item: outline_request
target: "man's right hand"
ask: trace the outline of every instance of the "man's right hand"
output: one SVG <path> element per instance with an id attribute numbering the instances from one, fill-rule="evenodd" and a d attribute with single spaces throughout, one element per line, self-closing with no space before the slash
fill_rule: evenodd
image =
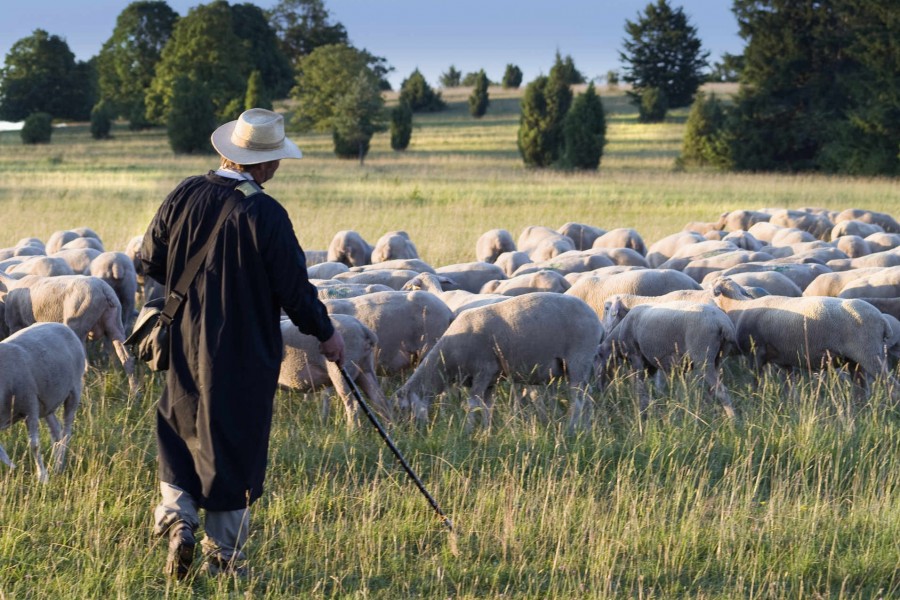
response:
<path id="1" fill-rule="evenodd" d="M 326 342 L 320 342 L 320 351 L 327 360 L 342 365 L 344 358 L 344 353 L 345 349 L 343 337 L 338 330 L 335 330 L 333 335 Z"/>

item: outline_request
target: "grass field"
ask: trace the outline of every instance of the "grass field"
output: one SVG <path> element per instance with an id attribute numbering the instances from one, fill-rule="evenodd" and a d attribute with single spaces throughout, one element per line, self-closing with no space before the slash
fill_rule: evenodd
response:
<path id="1" fill-rule="evenodd" d="M 279 393 L 266 494 L 255 506 L 248 552 L 255 570 L 244 581 L 195 579 L 175 585 L 161 576 L 166 544 L 151 535 L 151 509 L 156 500 L 154 408 L 161 382 L 144 371 L 142 397 L 129 398 L 124 375 L 94 354 L 65 472 L 43 485 L 37 483 L 22 424 L 0 432 L 0 442 L 19 467 L 0 471 L 0 598 L 900 598 L 900 411 L 881 385 L 865 403 L 835 374 L 790 378 L 767 372 L 758 387 L 737 361 L 727 363 L 725 377 L 742 418 L 729 423 L 689 380 L 675 383 L 641 420 L 627 381 L 617 380 L 606 393 L 594 395 L 594 425 L 581 433 L 566 433 L 561 408 L 543 420 L 533 405 L 514 403 L 515 390 L 500 385 L 493 430 L 465 435 L 461 393 L 454 389 L 440 400 L 427 430 L 401 424 L 390 428 L 395 441 L 459 529 L 454 537 L 445 532 L 371 427 L 348 432 L 336 407 L 326 416 L 320 409 L 328 394 Z M 839 178 L 816 175 L 729 174 L 674 171 L 687 111 L 676 111 L 664 125 L 640 125 L 620 91 L 604 91 L 610 138 L 599 172 L 582 174 L 525 170 L 516 151 L 519 93 L 492 89 L 488 115 L 477 122 L 468 116 L 464 92 L 448 91 L 449 111 L 417 117 L 412 143 L 405 153 L 391 153 L 385 134 L 377 136 L 364 166 L 333 158 L 328 136 L 295 136 L 306 158 L 284 165 L 267 189 L 287 206 L 305 249 L 324 249 L 336 230 L 355 229 L 372 242 L 387 230 L 408 230 L 424 259 L 435 265 L 474 260 L 474 242 L 483 231 L 580 221 L 606 228 L 633 226 L 651 243 L 693 221 L 713 221 L 725 209 L 781 206 L 864 207 L 900 215 L 900 188 L 896 180 Z M 142 233 L 163 196 L 182 178 L 215 167 L 211 156 L 172 156 L 162 131 L 134 133 L 118 126 L 111 141 L 93 142 L 83 124 L 56 130 L 50 146 L 23 147 L 16 132 L 0 133 L 0 247 L 84 224 L 97 230 L 111 249 L 122 249 L 129 238 Z M 383 381 L 387 393 L 400 384 L 398 379 Z"/>

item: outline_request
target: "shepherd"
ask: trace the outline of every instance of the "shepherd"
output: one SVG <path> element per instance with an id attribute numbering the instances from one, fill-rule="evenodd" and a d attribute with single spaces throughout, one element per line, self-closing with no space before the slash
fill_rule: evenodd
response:
<path id="1" fill-rule="evenodd" d="M 154 512 L 156 534 L 169 537 L 165 574 L 180 579 L 188 575 L 193 564 L 200 508 L 205 514 L 201 572 L 211 575 L 222 573 L 247 574 L 247 560 L 243 550 L 249 533 L 250 507 L 263 493 L 274 400 L 282 355 L 280 317 L 282 308 L 301 332 L 317 337 L 324 357 L 341 365 L 345 342 L 334 328 L 308 277 L 305 258 L 286 210 L 261 187 L 273 177 L 282 159 L 301 159 L 302 152 L 285 134 L 282 114 L 253 107 L 214 131 L 210 140 L 221 158 L 220 169 L 185 179 L 165 199 L 145 232 L 141 254 L 146 275 L 164 284 L 169 295 L 193 257 L 206 254 L 170 327 L 170 364 L 157 411 L 157 444 L 161 500 Z"/>

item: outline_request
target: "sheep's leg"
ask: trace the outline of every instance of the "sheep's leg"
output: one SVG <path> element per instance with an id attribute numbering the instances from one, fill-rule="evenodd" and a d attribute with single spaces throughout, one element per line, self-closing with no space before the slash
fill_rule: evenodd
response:
<path id="1" fill-rule="evenodd" d="M 128 379 L 130 391 L 134 394 L 138 394 L 138 385 L 135 373 L 135 359 L 128 351 L 124 344 L 124 340 L 112 339 L 112 344 L 115 351 L 109 354 L 112 359 L 118 358 L 122 365 Z"/>
<path id="2" fill-rule="evenodd" d="M 591 400 L 587 392 L 586 383 L 582 382 L 577 383 L 570 381 L 568 388 L 569 403 L 568 418 L 568 427 L 570 432 L 590 425 L 592 411 Z"/>
<path id="3" fill-rule="evenodd" d="M 365 371 L 361 370 L 356 381 L 361 390 L 370 401 L 374 410 L 382 417 L 389 422 L 394 421 L 393 411 L 376 378 L 374 371 Z"/>
<path id="4" fill-rule="evenodd" d="M 39 425 L 40 419 L 36 413 L 25 416 L 25 421 L 28 432 L 29 440 L 29 445 L 33 455 L 37 469 L 38 479 L 41 483 L 45 483 L 49 480 L 49 476 L 40 454 L 39 443 Z M 37 405 L 37 398 L 33 398 L 34 405 Z"/>
<path id="5" fill-rule="evenodd" d="M 468 403 L 468 413 L 466 419 L 465 431 L 469 432 L 473 431 L 476 414 L 481 411 L 481 420 L 485 429 L 490 429 L 492 417 L 491 412 L 491 399 L 492 385 L 495 377 L 494 373 L 482 370 L 475 374 L 472 381 Z"/>
<path id="6" fill-rule="evenodd" d="M 0 445 L 0 462 L 10 467 L 11 469 L 15 469 L 15 464 L 13 463 L 3 447 Z"/>
<path id="7" fill-rule="evenodd" d="M 714 363 L 708 363 L 704 368 L 704 377 L 707 387 L 709 395 L 719 401 L 729 419 L 735 418 L 736 414 L 732 401 L 728 392 L 721 380 L 721 373 Z"/>
<path id="8" fill-rule="evenodd" d="M 49 417 L 56 423 L 57 430 L 59 425 L 54 414 L 48 415 L 47 421 L 51 431 L 51 436 L 54 440 L 51 456 L 55 472 L 60 473 L 63 469 L 64 465 L 69 443 L 71 439 L 75 414 L 77 409 L 80 404 L 80 393 L 73 390 L 66 399 L 64 405 L 62 430 L 60 436 L 58 430 L 55 438 L 53 428 L 50 424 Z"/>
<path id="9" fill-rule="evenodd" d="M 347 429 L 352 430 L 358 428 L 359 424 L 359 412 L 357 409 L 356 402 L 353 397 L 351 388 L 343 378 L 337 366 L 333 363 L 329 363 L 328 368 L 335 390 L 343 402 L 345 410 Z M 355 370 L 354 366 L 348 366 L 348 374 L 352 377 Z"/>

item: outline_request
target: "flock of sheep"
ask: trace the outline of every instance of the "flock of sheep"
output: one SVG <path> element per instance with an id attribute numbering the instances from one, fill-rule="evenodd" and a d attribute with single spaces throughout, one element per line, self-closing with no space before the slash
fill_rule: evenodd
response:
<path id="1" fill-rule="evenodd" d="M 521 384 L 564 385 L 570 427 L 585 426 L 591 419 L 591 393 L 601 393 L 613 366 L 630 371 L 642 409 L 650 403 L 646 375 L 656 372 L 660 386 L 675 369 L 690 368 L 730 417 L 736 412 L 721 374 L 720 361 L 731 354 L 747 358 L 757 374 L 766 365 L 817 370 L 842 363 L 864 391 L 876 378 L 891 379 L 892 364 L 900 353 L 900 224 L 889 215 L 868 210 L 774 209 L 728 211 L 716 222 L 692 224 L 648 246 L 634 228 L 604 229 L 581 223 L 526 227 L 515 240 L 507 230 L 492 229 L 476 240 L 475 261 L 434 267 L 421 260 L 412 239 L 403 231 L 388 232 L 372 246 L 355 231 L 338 231 L 327 251 L 307 251 L 309 274 L 346 342 L 345 369 L 380 414 L 390 420 L 399 412 L 425 422 L 433 398 L 454 383 L 469 389 L 467 426 L 491 425 L 492 391 L 501 375 Z M 98 235 L 87 227 L 53 233 L 46 242 L 31 237 L 0 251 L 0 361 L 0 429 L 25 419 L 40 480 L 48 479 L 38 448 L 38 421 L 44 418 L 54 439 L 53 466 L 61 468 L 81 393 L 88 338 L 100 340 L 125 370 L 132 391 L 138 391 L 134 362 L 123 342 L 135 316 L 135 306 L 162 293 L 159 285 L 142 276 L 138 236 L 122 251 L 106 252 Z M 304 391 L 333 386 L 344 402 L 350 423 L 357 417 L 351 390 L 336 367 L 320 355 L 317 342 L 286 321 L 281 322 L 285 348 L 279 384 Z M 400 375 L 406 379 L 389 400 L 381 389 L 379 375 Z M 63 405 L 63 426 L 53 415 Z M 13 465 L 1 447 L 0 461 Z"/>

